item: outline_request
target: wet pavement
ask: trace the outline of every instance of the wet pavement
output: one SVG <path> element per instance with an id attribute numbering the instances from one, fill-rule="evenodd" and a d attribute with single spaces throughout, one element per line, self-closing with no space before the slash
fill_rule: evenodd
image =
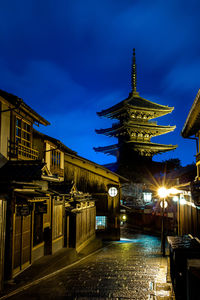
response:
<path id="1" fill-rule="evenodd" d="M 69 268 L 55 274 L 51 277 L 47 279 L 38 281 L 31 287 L 27 287 L 19 293 L 8 298 L 10 299 L 83 299 L 134 299 L 138 300 L 153 299 L 174 299 L 171 290 L 171 283 L 167 283 L 167 258 L 162 257 L 160 251 L 160 239 L 152 236 L 139 234 L 133 234 L 123 231 L 121 240 L 118 242 L 109 243 L 104 247 L 80 262 L 74 265 Z"/>

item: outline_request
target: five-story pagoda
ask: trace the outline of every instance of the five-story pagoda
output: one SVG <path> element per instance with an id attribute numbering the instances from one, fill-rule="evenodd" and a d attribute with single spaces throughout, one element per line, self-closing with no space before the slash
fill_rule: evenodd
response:
<path id="1" fill-rule="evenodd" d="M 136 89 L 136 71 L 135 48 L 133 51 L 132 78 L 132 90 L 128 98 L 107 109 L 97 113 L 101 117 L 105 117 L 118 120 L 118 122 L 113 124 L 111 128 L 96 130 L 96 133 L 101 134 L 105 134 L 106 136 L 118 138 L 118 143 L 110 146 L 94 148 L 95 152 L 103 152 L 103 153 L 116 156 L 117 160 L 117 170 L 125 176 L 127 171 L 132 172 L 142 170 L 142 166 L 148 167 L 153 165 L 152 159 L 153 155 L 171 150 L 176 149 L 177 145 L 168 145 L 155 143 L 151 142 L 151 138 L 157 136 L 173 131 L 176 126 L 165 126 L 157 125 L 157 122 L 151 120 L 172 112 L 174 108 L 158 104 L 140 97 L 140 96 Z"/>

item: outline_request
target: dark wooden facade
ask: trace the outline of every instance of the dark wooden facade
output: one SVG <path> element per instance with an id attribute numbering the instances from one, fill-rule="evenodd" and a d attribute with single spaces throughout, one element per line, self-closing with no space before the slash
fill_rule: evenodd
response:
<path id="1" fill-rule="evenodd" d="M 73 247 L 79 251 L 95 238 L 96 232 L 95 228 L 96 220 L 96 214 L 107 218 L 107 227 L 103 230 L 105 238 L 118 240 L 120 236 L 119 212 L 120 190 L 122 178 L 105 168 L 81 157 L 56 139 L 40 133 L 33 128 L 33 124 L 49 125 L 47 121 L 30 108 L 23 100 L 13 95 L 0 91 L 0 104 L 1 108 L 0 127 L 0 184 L 2 196 L 0 200 L 0 217 L 1 222 L 0 241 L 1 245 L 0 258 L 0 283 L 13 277 L 44 255 L 52 254 L 64 247 Z M 108 192 L 109 186 L 115 186 L 119 193 L 114 197 L 109 197 Z M 3 268 L 5 277 L 3 279 Z M 98 207 L 96 212 L 96 202 Z"/>
<path id="2" fill-rule="evenodd" d="M 196 96 L 191 108 L 189 112 L 181 133 L 184 138 L 193 139 L 196 144 L 196 173 L 194 178 L 188 182 L 186 187 L 190 194 L 192 205 L 185 205 L 183 206 L 179 205 L 179 224 L 180 228 L 179 230 L 179 234 L 183 234 L 190 233 L 196 236 L 200 237 L 200 178 L 200 158 L 199 160 L 200 154 L 199 150 L 200 138 L 200 89 Z M 195 150 L 195 144 L 194 147 Z"/>
<path id="3" fill-rule="evenodd" d="M 20 98 L 4 91 L 0 90 L 0 179 L 1 193 L 3 196 L 1 199 L 1 235 L 0 233 L 1 252 L 0 259 L 1 271 L 4 263 L 6 265 L 5 272 L 5 280 L 11 278 L 30 264 L 33 258 L 33 238 L 36 225 L 36 221 L 34 222 L 36 212 L 34 201 L 38 189 L 41 190 L 40 184 L 33 183 L 38 179 L 43 182 L 41 176 L 45 170 L 43 170 L 44 164 L 38 161 L 38 153 L 37 149 L 33 148 L 33 124 L 49 125 L 49 122 L 39 115 Z M 40 201 L 45 202 L 44 193 L 40 193 L 39 197 Z M 2 281 L 3 271 L 1 275 L 0 281 Z M 30 175 L 30 170 L 34 172 Z M 5 215 L 5 206 L 6 208 L 6 218 Z"/>
<path id="4" fill-rule="evenodd" d="M 104 229 L 100 230 L 102 238 L 110 240 L 120 240 L 120 208 L 121 188 L 121 184 L 128 180 L 124 178 L 95 163 L 85 159 L 77 155 L 74 155 L 69 153 L 65 153 L 65 178 L 69 181 L 74 181 L 78 189 L 84 192 L 89 192 L 95 200 L 96 206 L 96 213 L 97 217 L 103 217 L 106 223 Z M 116 187 L 117 191 L 117 195 L 113 197 L 109 195 L 108 191 L 110 187 Z"/>

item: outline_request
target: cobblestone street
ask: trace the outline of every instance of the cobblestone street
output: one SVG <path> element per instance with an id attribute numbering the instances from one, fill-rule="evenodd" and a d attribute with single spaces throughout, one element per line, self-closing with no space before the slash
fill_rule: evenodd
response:
<path id="1" fill-rule="evenodd" d="M 166 282 L 167 268 L 167 259 L 160 256 L 160 242 L 159 238 L 140 234 L 123 234 L 120 242 L 116 242 L 110 243 L 105 247 L 76 265 L 64 270 L 56 275 L 33 286 L 10 298 L 11 299 L 102 299 L 135 299 L 139 300 L 152 299 L 173 299 L 171 295 L 171 285 Z"/>

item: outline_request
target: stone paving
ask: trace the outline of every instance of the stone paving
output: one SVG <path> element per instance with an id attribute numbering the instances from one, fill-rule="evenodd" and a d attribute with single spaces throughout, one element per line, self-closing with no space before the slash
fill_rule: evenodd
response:
<path id="1" fill-rule="evenodd" d="M 174 299 L 171 290 L 171 284 L 167 282 L 167 258 L 163 258 L 160 253 L 160 242 L 159 238 L 146 235 L 136 234 L 129 235 L 125 234 L 126 237 L 122 238 L 120 242 L 111 243 L 93 255 L 89 257 L 75 266 L 61 272 L 49 279 L 42 281 L 36 285 L 31 287 L 12 297 L 9 299 L 78 299 L 134 299 L 139 300 L 154 299 Z"/>

